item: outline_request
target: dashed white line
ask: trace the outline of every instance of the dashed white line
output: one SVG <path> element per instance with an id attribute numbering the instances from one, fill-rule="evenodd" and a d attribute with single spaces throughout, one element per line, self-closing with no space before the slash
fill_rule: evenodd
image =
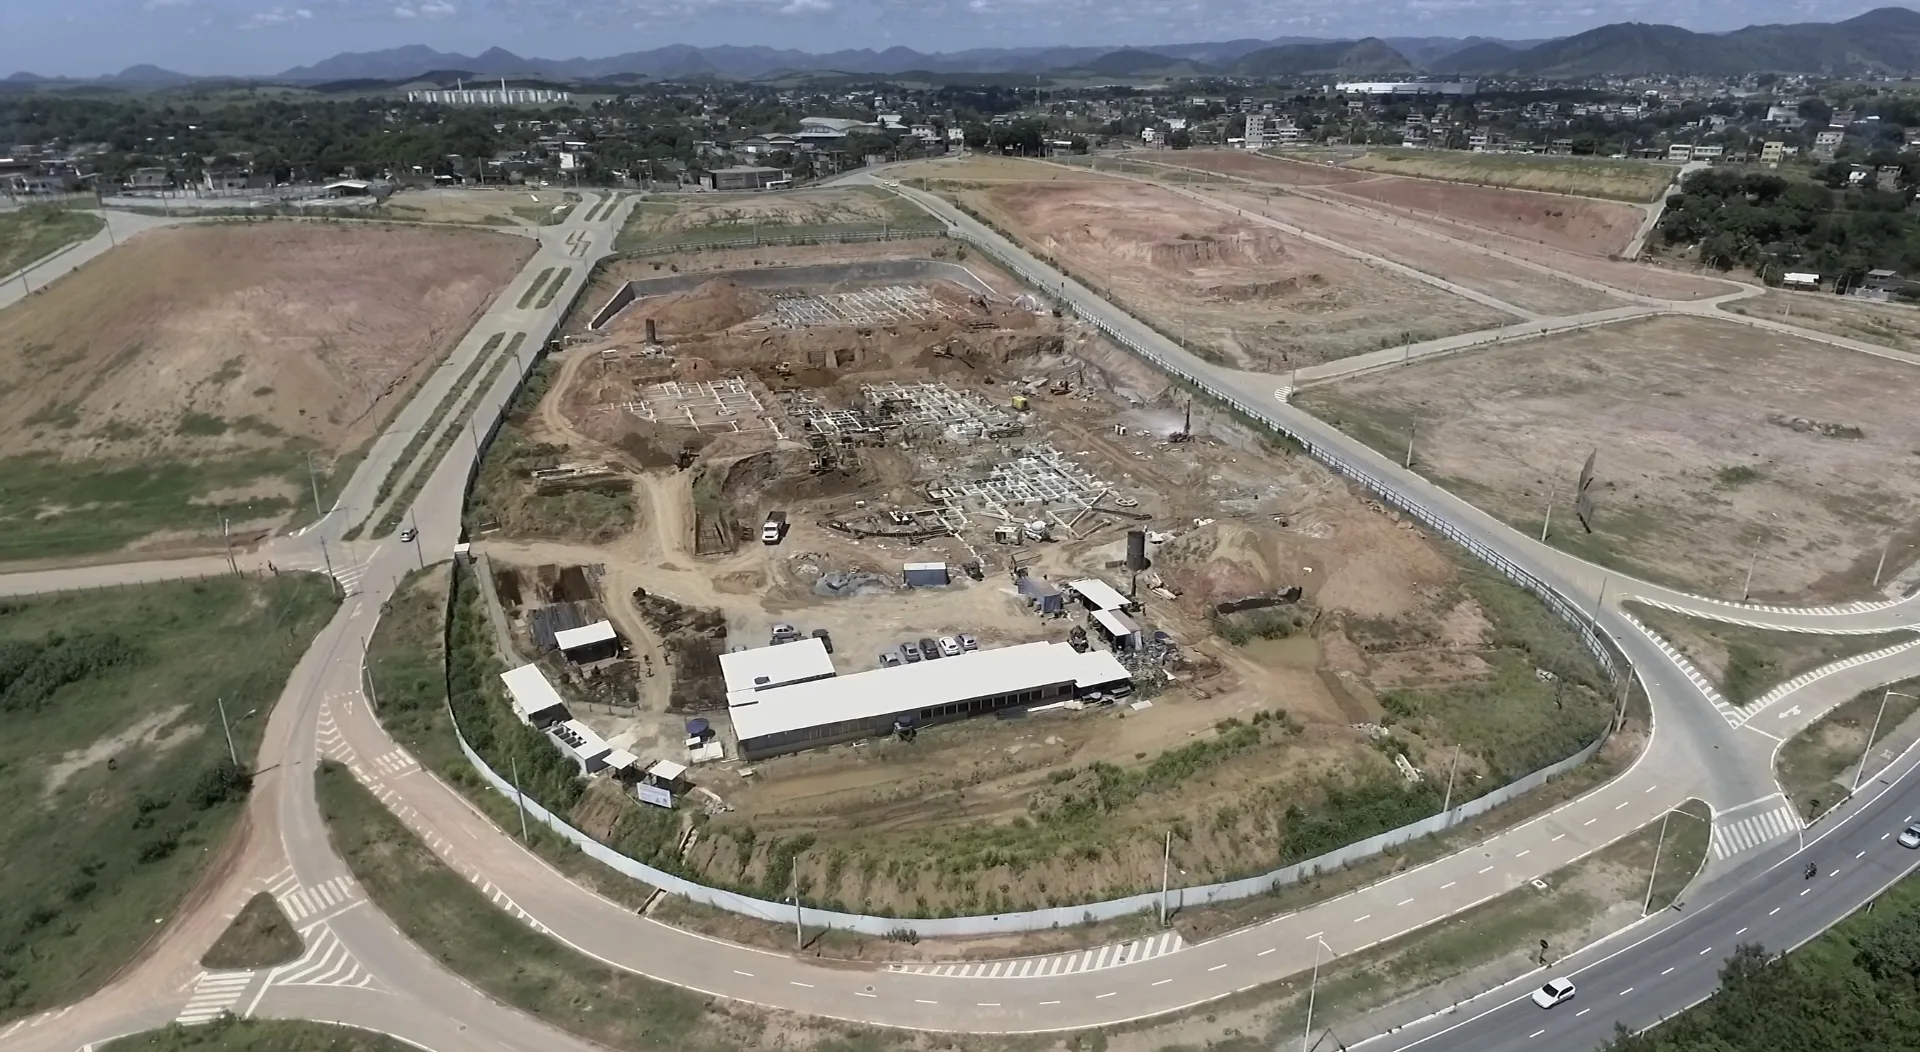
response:
<path id="1" fill-rule="evenodd" d="M 1523 857 L 1531 853 L 1529 849 L 1520 851 L 1515 857 L 1517 858 Z"/>
<path id="2" fill-rule="evenodd" d="M 1614 808 L 1616 811 L 1624 808 L 1629 805 L 1630 801 L 1623 801 Z"/>
<path id="3" fill-rule="evenodd" d="M 1660 975 L 1664 976 L 1670 973 L 1676 969 L 1673 967 L 1669 967 L 1661 972 Z"/>
<path id="4" fill-rule="evenodd" d="M 1274 952 L 1276 948 L 1270 948 L 1265 950 L 1260 951 L 1255 955 L 1258 957 L 1266 956 Z"/>
<path id="5" fill-rule="evenodd" d="M 1408 898 L 1398 903 L 1397 906 L 1403 907 L 1415 901 L 1413 898 Z"/>
<path id="6" fill-rule="evenodd" d="M 1478 871 L 1478 874 L 1482 875 L 1490 871 L 1494 866 L 1488 866 Z"/>
<path id="7" fill-rule="evenodd" d="M 1583 824 L 1583 826 L 1589 826 L 1595 823 L 1598 819 L 1587 819 Z"/>
<path id="8" fill-rule="evenodd" d="M 1775 907 L 1774 909 L 1770 910 L 1768 916 L 1771 916 L 1780 912 L 1781 907 Z"/>
<path id="9" fill-rule="evenodd" d="M 1585 1008 L 1574 1014 L 1577 1018 L 1584 1015 L 1591 1011 L 1591 1008 Z"/>
<path id="10" fill-rule="evenodd" d="M 1568 835 L 1563 833 L 1552 838 L 1551 842 L 1558 842 L 1563 839 Z"/>
<path id="11" fill-rule="evenodd" d="M 1454 886 L 1458 883 L 1457 882 L 1451 881 L 1441 887 L 1441 890 L 1445 890 Z"/>
<path id="12" fill-rule="evenodd" d="M 1866 852 L 1864 850 L 1855 855 L 1856 859 L 1863 858 Z"/>
<path id="13" fill-rule="evenodd" d="M 1049 1001 L 1038 1002 L 1042 1006 L 1046 1006 L 1057 1005 L 1061 1003 L 1059 1000 L 1051 1000 Z"/>
<path id="14" fill-rule="evenodd" d="M 933 1000 L 921 999 L 915 999 L 916 1003 L 930 1005 L 937 1005 L 939 1002 Z"/>
<path id="15" fill-rule="evenodd" d="M 1097 994 L 1095 999 L 1102 999 L 1118 995 L 1116 991 L 1109 992 L 1098 995 Z"/>
<path id="16" fill-rule="evenodd" d="M 1220 970 L 1228 966 L 1224 963 L 1208 967 L 1207 971 L 1212 972 Z"/>
<path id="17" fill-rule="evenodd" d="M 799 987 L 808 988 L 812 988 L 812 984 L 789 980 L 789 984 Z"/>
<path id="18" fill-rule="evenodd" d="M 1001 1007 L 1000 1003 L 976 1003 L 976 1007 Z"/>
<path id="19" fill-rule="evenodd" d="M 1547 1032 L 1543 1029 L 1535 1032 L 1529 1036 L 1529 1039 L 1537 1038 Z"/>
<path id="20" fill-rule="evenodd" d="M 1166 979 L 1158 980 L 1151 984 L 1154 986 L 1164 985 L 1173 981 L 1170 977 Z"/>
<path id="21" fill-rule="evenodd" d="M 873 993 L 861 991 L 854 991 L 855 996 L 859 996 L 871 998 L 877 998 L 878 995 Z"/>
<path id="22" fill-rule="evenodd" d="M 1629 987 L 1622 990 L 1618 996 L 1626 996 L 1632 993 L 1635 987 Z"/>
<path id="23" fill-rule="evenodd" d="M 1736 937 L 1745 933 L 1748 929 L 1747 927 L 1743 927 L 1734 933 Z"/>
<path id="24" fill-rule="evenodd" d="M 1372 914 L 1366 914 L 1354 919 L 1354 923 L 1358 923 L 1366 920 L 1370 918 Z"/>
<path id="25" fill-rule="evenodd" d="M 1643 795 L 1647 793 L 1651 793 L 1658 785 L 1650 785 L 1643 791 Z"/>
<path id="26" fill-rule="evenodd" d="M 1697 956 L 1706 954 L 1711 951 L 1712 947 L 1708 946 L 1703 948 L 1702 950 L 1698 952 Z"/>
<path id="27" fill-rule="evenodd" d="M 1799 896 L 1803 897 L 1810 892 L 1811 888 L 1807 888 L 1802 890 L 1799 894 Z"/>
<path id="28" fill-rule="evenodd" d="M 750 977 L 754 977 L 752 973 L 742 971 L 735 969 L 734 973 L 741 976 Z"/>
<path id="29" fill-rule="evenodd" d="M 1317 932 L 1305 937 L 1304 941 L 1311 941 L 1322 937 L 1326 933 L 1322 932 Z"/>

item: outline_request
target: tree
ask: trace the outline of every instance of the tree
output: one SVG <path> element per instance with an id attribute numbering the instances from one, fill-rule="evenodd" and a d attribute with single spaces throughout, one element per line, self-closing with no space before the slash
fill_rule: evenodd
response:
<path id="1" fill-rule="evenodd" d="M 1184 128 L 1171 131 L 1167 138 L 1168 146 L 1173 149 L 1186 149 L 1191 146 L 1192 140 L 1190 131 Z"/>

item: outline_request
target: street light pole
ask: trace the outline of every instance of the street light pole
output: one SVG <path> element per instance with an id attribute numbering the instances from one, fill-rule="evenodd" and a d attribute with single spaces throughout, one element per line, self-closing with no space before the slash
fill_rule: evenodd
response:
<path id="1" fill-rule="evenodd" d="M 317 476 L 314 471 L 312 454 L 310 450 L 306 455 L 306 460 L 314 506 L 315 514 L 318 519 L 322 514 L 320 496 L 317 481 Z"/>
<path id="2" fill-rule="evenodd" d="M 1670 810 L 1663 815 L 1660 834 L 1650 870 L 1649 881 L 1643 905 L 1643 919 L 1650 911 L 1651 898 L 1653 894 L 1659 860 L 1672 811 Z"/>
<path id="3" fill-rule="evenodd" d="M 1313 1012 L 1317 990 L 1317 975 L 1320 962 L 1320 951 L 1324 948 L 1331 952 L 1321 937 L 1315 937 L 1316 954 L 1310 982 L 1310 990 L 1302 1041 L 1301 1052 L 1309 1052 Z"/>
<path id="4" fill-rule="evenodd" d="M 1850 788 L 1850 794 L 1857 792 L 1862 777 L 1864 773 L 1868 757 L 1875 741 L 1880 724 L 1890 697 L 1897 695 L 1910 700 L 1916 700 L 1914 696 L 1888 690 L 1883 693 L 1882 702 L 1878 708 L 1873 726 L 1863 748 L 1862 755 Z"/>
<path id="5" fill-rule="evenodd" d="M 1456 772 L 1461 753 L 1461 747 L 1457 743 L 1455 755 L 1450 765 L 1449 774 L 1441 814 L 1446 814 L 1450 809 L 1450 801 Z"/>
<path id="6" fill-rule="evenodd" d="M 1170 870 L 1171 829 L 1165 835 L 1165 846 L 1163 852 L 1163 871 L 1162 888 L 1159 901 L 1159 920 L 1162 927 L 1166 926 L 1167 916 L 1167 900 L 1169 892 Z"/>
<path id="7" fill-rule="evenodd" d="M 790 873 L 792 896 L 795 908 L 796 946 L 796 954 L 804 950 L 804 933 L 803 929 L 801 900 L 797 888 L 797 866 Z"/>
<path id="8" fill-rule="evenodd" d="M 1547 539 L 1550 526 L 1553 506 L 1553 498 L 1556 492 L 1550 487 L 1549 497 L 1547 502 L 1543 524 L 1540 536 L 1540 541 L 1544 543 Z"/>
<path id="9" fill-rule="evenodd" d="M 220 696 L 217 700 L 217 705 L 222 724 L 225 737 L 229 750 L 230 760 L 235 768 L 239 767 L 237 756 L 237 752 L 231 732 L 231 728 L 224 707 L 224 698 Z"/>

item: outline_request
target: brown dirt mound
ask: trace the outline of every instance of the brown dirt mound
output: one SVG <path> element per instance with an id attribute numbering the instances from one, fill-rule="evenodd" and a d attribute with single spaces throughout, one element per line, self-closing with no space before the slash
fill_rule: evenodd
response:
<path id="1" fill-rule="evenodd" d="M 1217 234 L 1183 235 L 1177 239 L 1152 242 L 1136 242 L 1122 246 L 1116 254 L 1158 267 L 1172 267 L 1210 265 L 1255 265 L 1286 262 L 1289 252 L 1278 232 L 1260 231 Z"/>
<path id="2" fill-rule="evenodd" d="M 746 322 L 771 310 L 772 299 L 729 279 L 712 280 L 685 292 L 638 300 L 621 313 L 612 326 L 617 329 L 641 329 L 648 318 L 652 318 L 661 334 L 684 335 L 713 332 Z"/>
<path id="3" fill-rule="evenodd" d="M 1228 302 L 1290 297 L 1299 293 L 1303 284 L 1313 288 L 1324 288 L 1328 282 L 1318 272 L 1279 280 L 1209 286 L 1205 292 L 1210 298 Z"/>

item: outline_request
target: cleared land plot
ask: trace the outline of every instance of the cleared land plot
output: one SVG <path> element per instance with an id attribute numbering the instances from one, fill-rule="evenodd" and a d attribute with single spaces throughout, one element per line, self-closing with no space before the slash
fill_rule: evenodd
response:
<path id="1" fill-rule="evenodd" d="M 1346 168 L 1497 187 L 1599 197 L 1636 202 L 1651 202 L 1670 185 L 1676 169 L 1651 163 L 1605 159 L 1506 154 L 1481 154 L 1448 150 L 1381 150 L 1345 162 Z"/>
<path id="2" fill-rule="evenodd" d="M 1313 164 L 1245 150 L 1199 150 L 1154 155 L 1150 160 L 1167 165 L 1203 170 L 1276 185 L 1321 186 L 1363 182 L 1376 177 L 1329 165 Z"/>
<path id="3" fill-rule="evenodd" d="M 1573 252 L 1604 257 L 1623 251 L 1645 217 L 1640 209 L 1630 205 L 1545 193 L 1407 179 L 1386 178 L 1326 188 L 1329 192 L 1381 202 L 1418 213 L 1429 213 Z"/>
<path id="4" fill-rule="evenodd" d="M 8 275 L 64 246 L 90 237 L 102 228 L 104 222 L 97 213 L 30 205 L 16 210 L 0 212 L 0 276 Z"/>
<path id="5" fill-rule="evenodd" d="M 1814 293 L 1800 293 L 1772 290 L 1761 295 L 1726 304 L 1722 309 L 1733 313 L 1778 321 L 1799 327 L 1885 346 L 1912 353 L 1920 349 L 1920 308 L 1894 304 L 1883 304 L 1846 297 Z"/>
<path id="6" fill-rule="evenodd" d="M 391 218 L 421 222 L 460 223 L 494 226 L 516 226 L 525 222 L 544 223 L 550 215 L 565 218 L 566 212 L 553 212 L 579 197 L 561 190 L 516 188 L 494 189 L 430 189 L 396 194 L 379 207 L 378 214 Z"/>
<path id="7" fill-rule="evenodd" d="M 1418 426 L 1420 470 L 1515 525 L 1537 534 L 1550 493 L 1555 495 L 1553 543 L 1597 561 L 1689 589 L 1736 596 L 1757 545 L 1754 597 L 1836 598 L 1864 593 L 1889 531 L 1910 521 L 1920 500 L 1920 418 L 1907 407 L 1917 367 L 1712 319 L 1658 317 L 1476 351 L 1303 391 L 1300 403 L 1389 455 L 1403 455 L 1409 427 Z M 1584 460 L 1598 449 L 1595 534 L 1587 535 L 1573 518 L 1570 494 Z"/>
<path id="8" fill-rule="evenodd" d="M 1060 165 L 1019 158 L 976 154 L 963 158 L 915 162 L 887 169 L 883 178 L 916 185 L 926 182 L 986 183 L 1043 181 L 1105 181 L 1109 178 L 1090 171 L 1065 169 Z M 1071 159 L 1068 163 L 1082 163 L 1082 159 Z"/>
<path id="9" fill-rule="evenodd" d="M 170 916 L 215 861 L 246 797 L 246 778 L 230 767 L 217 702 L 223 698 L 240 758 L 247 764 L 287 676 L 317 630 L 335 609 L 330 582 L 317 576 L 288 574 L 259 581 L 233 578 L 9 602 L 0 609 L 0 705 L 9 729 L 0 739 L 0 787 L 12 803 L 0 821 L 0 924 L 0 945 L 31 948 L 9 952 L 6 979 L 0 983 L 0 1021 L 76 1000 L 99 986 L 136 955 L 155 930 L 153 918 Z"/>
<path id="10" fill-rule="evenodd" d="M 655 245 L 690 244 L 749 240 L 754 238 L 827 237 L 911 229 L 938 230 L 942 225 L 922 210 L 894 194 L 872 187 L 797 191 L 698 195 L 643 200 L 634 207 L 616 242 L 621 251 Z"/>
<path id="11" fill-rule="evenodd" d="M 1781 787 L 1808 821 L 1845 800 L 1852 785 L 1835 780 L 1858 764 L 1869 748 L 1869 734 L 1874 744 L 1886 740 L 1920 709 L 1920 680 L 1906 680 L 1886 688 L 1867 691 L 1842 704 L 1789 740 L 1777 753 L 1776 764 Z M 1870 783 L 1876 768 L 1870 764 L 1864 785 Z"/>
<path id="12" fill-rule="evenodd" d="M 1480 251 L 1454 241 L 1423 234 L 1421 225 L 1373 213 L 1359 212 L 1299 195 L 1283 194 L 1268 196 L 1234 190 L 1216 190 L 1221 202 L 1251 212 L 1262 213 L 1363 251 L 1388 258 L 1524 309 L 1548 316 L 1568 315 L 1623 306 L 1625 300 L 1528 268 L 1508 258 Z"/>
<path id="13" fill-rule="evenodd" d="M 1271 371 L 1323 362 L 1406 342 L 1442 337 L 1501 324 L 1512 316 L 1365 264 L 1340 253 L 1228 214 L 1161 188 L 1128 182 L 1011 184 L 961 194 L 961 200 L 1083 280 L 1122 300 L 1130 309 L 1211 359 L 1243 368 Z"/>
<path id="14" fill-rule="evenodd" d="M 227 516 L 235 533 L 269 530 L 310 509 L 308 455 L 326 491 L 336 488 L 419 381 L 431 372 L 530 253 L 532 242 L 484 233 L 397 227 L 260 223 L 172 228 L 144 233 L 0 317 L 0 560 L 91 555 L 128 547 L 151 551 L 192 549 L 217 539 L 218 517 Z"/>
<path id="15" fill-rule="evenodd" d="M 1716 684 L 1722 695 L 1735 705 L 1744 705 L 1801 674 L 1848 657 L 1892 646 L 1913 639 L 1911 631 L 1871 635 L 1822 635 L 1765 630 L 1686 616 L 1639 604 L 1628 604 L 1630 611 L 1648 627 L 1661 634 Z"/>

